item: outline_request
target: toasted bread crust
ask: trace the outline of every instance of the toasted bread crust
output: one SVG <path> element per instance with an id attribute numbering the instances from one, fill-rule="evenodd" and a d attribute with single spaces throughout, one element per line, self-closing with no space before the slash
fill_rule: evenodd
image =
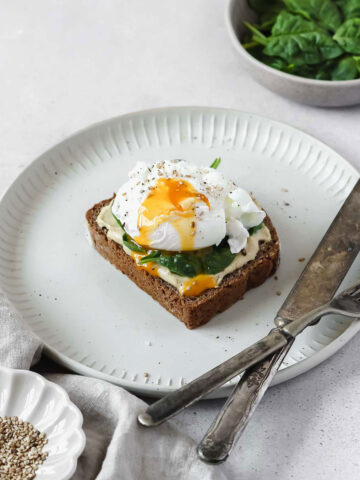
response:
<path id="1" fill-rule="evenodd" d="M 139 287 L 185 324 L 187 328 L 194 329 L 206 323 L 216 314 L 225 310 L 242 298 L 247 290 L 259 286 L 276 271 L 279 261 L 279 240 L 275 229 L 267 215 L 264 222 L 271 232 L 272 241 L 261 244 L 256 258 L 245 265 L 224 277 L 220 285 L 216 288 L 212 288 L 195 297 L 182 296 L 175 287 L 158 277 L 152 275 L 143 269 L 139 269 L 132 258 L 123 250 L 122 246 L 107 237 L 107 229 L 99 227 L 96 220 L 102 208 L 111 202 L 113 197 L 95 204 L 86 214 L 86 218 L 95 249 L 118 269 L 132 280 Z"/>

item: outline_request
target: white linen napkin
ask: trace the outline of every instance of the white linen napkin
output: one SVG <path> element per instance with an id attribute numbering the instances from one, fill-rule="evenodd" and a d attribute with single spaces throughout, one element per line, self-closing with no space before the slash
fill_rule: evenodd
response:
<path id="1" fill-rule="evenodd" d="M 144 402 L 121 388 L 104 381 L 72 374 L 48 374 L 45 378 L 62 386 L 68 393 L 71 399 L 81 409 L 84 419 L 84 429 L 87 439 L 85 450 L 80 458 L 73 480 L 198 480 L 227 480 L 222 467 L 205 465 L 196 458 L 195 442 L 168 423 L 153 429 L 142 428 L 137 422 L 137 414 L 147 406 Z M 7 300 L 4 294 L 0 292 L 0 365 L 12 368 L 28 369 L 39 360 L 42 350 L 41 342 L 23 322 L 21 317 Z"/>

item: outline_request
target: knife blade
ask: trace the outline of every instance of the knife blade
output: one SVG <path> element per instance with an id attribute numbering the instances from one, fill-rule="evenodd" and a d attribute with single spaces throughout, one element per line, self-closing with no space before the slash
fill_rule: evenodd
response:
<path id="1" fill-rule="evenodd" d="M 360 181 L 358 181 L 351 194 L 345 202 L 295 286 L 284 303 L 284 308 L 279 310 L 278 319 L 285 319 L 285 314 L 289 316 L 288 321 L 301 313 L 309 311 L 329 300 L 333 295 L 350 267 L 360 248 L 360 223 L 358 214 L 360 205 Z M 253 352 L 250 346 L 244 357 L 244 352 L 235 356 L 174 392 L 170 393 L 147 408 L 146 412 L 138 416 L 139 422 L 145 426 L 155 426 L 175 415 L 185 408 L 250 366 Z M 273 337 L 267 341 L 259 342 L 261 350 L 269 347 L 273 341 L 281 342 L 281 335 L 273 332 Z M 313 293 L 320 295 L 319 300 Z M 308 298 L 303 298 L 311 295 L 312 301 Z"/>
<path id="2" fill-rule="evenodd" d="M 281 324 L 289 322 L 297 318 L 327 302 L 332 298 L 355 259 L 360 249 L 360 181 L 358 180 L 352 191 L 346 200 L 297 281 L 279 310 L 275 319 L 276 323 Z M 293 340 L 280 350 L 246 371 L 198 446 L 198 455 L 204 461 L 210 463 L 220 463 L 225 461 L 234 445 L 240 437 L 250 418 L 276 374 L 286 355 L 293 344 Z"/>

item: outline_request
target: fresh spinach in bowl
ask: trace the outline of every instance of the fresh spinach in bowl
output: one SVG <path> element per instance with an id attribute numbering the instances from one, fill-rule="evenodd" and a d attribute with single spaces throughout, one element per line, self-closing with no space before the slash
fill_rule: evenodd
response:
<path id="1" fill-rule="evenodd" d="M 245 23 L 248 30 L 243 39 L 242 44 L 245 49 L 256 58 L 270 67 L 292 74 L 308 78 L 323 80 L 352 80 L 360 77 L 360 0 L 248 0 L 249 6 L 258 13 L 258 24 Z"/>

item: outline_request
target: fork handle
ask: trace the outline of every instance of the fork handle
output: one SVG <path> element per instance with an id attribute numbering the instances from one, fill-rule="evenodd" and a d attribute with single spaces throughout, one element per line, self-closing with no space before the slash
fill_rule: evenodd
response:
<path id="1" fill-rule="evenodd" d="M 200 443 L 197 448 L 197 452 L 200 459 L 207 463 L 216 464 L 224 462 L 229 455 L 232 449 L 244 430 L 249 420 L 270 384 L 292 345 L 294 340 L 291 340 L 288 344 L 274 354 L 250 368 L 244 373 L 218 415 L 215 419 Z"/>
<path id="2" fill-rule="evenodd" d="M 289 340 L 287 334 L 283 334 L 280 329 L 273 329 L 267 336 L 241 352 L 177 390 L 170 393 L 148 407 L 146 411 L 138 415 L 138 420 L 143 426 L 150 427 L 156 426 L 175 415 L 187 407 L 241 373 L 286 345 Z"/>
<path id="3" fill-rule="evenodd" d="M 221 463 L 225 461 L 234 445 L 241 435 L 249 420 L 270 384 L 285 357 L 292 345 L 296 336 L 308 326 L 314 323 L 322 316 L 332 312 L 332 308 L 328 305 L 323 305 L 295 320 L 290 321 L 281 317 L 276 317 L 275 322 L 282 332 L 288 335 L 288 343 L 281 349 L 250 368 L 245 372 L 237 385 L 197 448 L 199 458 L 208 463 Z"/>

